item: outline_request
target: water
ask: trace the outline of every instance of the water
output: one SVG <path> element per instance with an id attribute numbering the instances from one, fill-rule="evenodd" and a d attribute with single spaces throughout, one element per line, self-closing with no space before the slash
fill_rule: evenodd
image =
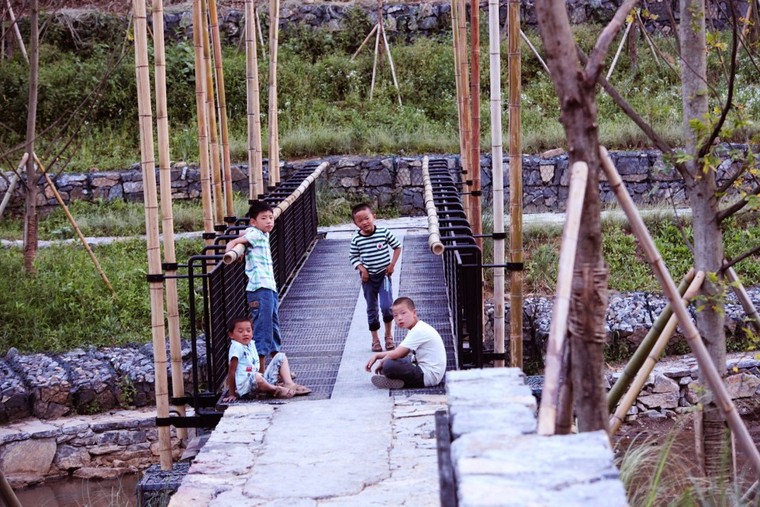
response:
<path id="1" fill-rule="evenodd" d="M 48 482 L 22 490 L 17 490 L 16 494 L 22 505 L 38 507 L 137 507 L 136 487 L 141 474 L 128 474 L 119 478 L 104 480 L 89 480 L 72 478 Z"/>

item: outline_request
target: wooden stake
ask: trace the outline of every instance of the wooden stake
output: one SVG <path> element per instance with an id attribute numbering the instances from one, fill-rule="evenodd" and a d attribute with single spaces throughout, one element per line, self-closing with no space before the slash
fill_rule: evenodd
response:
<path id="1" fill-rule="evenodd" d="M 259 37 L 259 42 L 262 48 L 264 48 L 265 44 L 263 33 L 261 26 L 261 22 L 259 12 L 257 7 L 254 7 L 255 20 L 257 32 Z"/>
<path id="2" fill-rule="evenodd" d="M 14 33 L 16 37 L 21 52 L 27 64 L 29 64 L 29 58 L 25 46 L 24 42 L 19 29 L 17 21 L 14 14 L 10 0 L 6 0 L 6 3 Z"/>
<path id="3" fill-rule="evenodd" d="M 379 30 L 377 30 L 376 35 L 374 53 L 373 68 L 372 72 L 371 85 L 369 97 L 369 100 L 372 100 L 376 78 L 378 63 L 378 54 L 379 46 L 381 39 Z"/>
<path id="4" fill-rule="evenodd" d="M 215 214 L 214 221 L 216 225 L 222 226 L 224 222 L 224 202 L 222 176 L 220 161 L 220 154 L 218 140 L 218 130 L 217 126 L 212 64 L 206 0 L 200 0 L 201 4 L 202 34 L 206 81 L 205 86 L 205 93 L 211 161 L 210 167 L 213 180 L 213 194 Z"/>
<path id="5" fill-rule="evenodd" d="M 678 296 L 677 289 L 645 225 L 606 150 L 601 147 L 600 152 L 602 165 L 610 185 L 627 216 L 634 232 L 671 304 L 697 361 L 700 369 L 712 392 L 716 404 L 721 410 L 731 430 L 736 436 L 738 445 L 747 458 L 755 473 L 756 477 L 760 478 L 760 454 L 733 403 L 719 371 L 713 363 L 698 331 L 691 319 L 688 310 Z"/>
<path id="6" fill-rule="evenodd" d="M 218 113 L 220 121 L 221 132 L 222 172 L 226 210 L 226 217 L 231 219 L 235 216 L 231 170 L 227 113 L 223 60 L 220 36 L 218 22 L 218 16 L 216 0 L 208 0 L 209 6 L 210 29 L 213 43 L 214 58 L 218 103 Z"/>
<path id="7" fill-rule="evenodd" d="M 248 153 L 249 175 L 249 199 L 256 199 L 264 194 L 262 158 L 262 140 L 260 107 L 258 61 L 257 44 L 255 30 L 256 17 L 254 0 L 246 0 L 246 80 L 248 127 Z"/>
<path id="8" fill-rule="evenodd" d="M 620 54 L 627 38 L 633 22 L 629 22 L 627 25 L 615 55 L 606 76 L 606 79 L 609 80 L 613 72 L 618 60 Z"/>
<path id="9" fill-rule="evenodd" d="M 81 231 L 71 213 L 57 189 L 54 183 L 48 175 L 45 167 L 39 160 L 35 153 L 34 158 L 35 162 L 42 173 L 48 185 L 57 201 L 63 210 L 70 224 L 77 234 L 85 249 L 92 261 L 98 273 L 105 284 L 112 294 L 116 297 L 116 293 L 108 278 L 102 268 L 97 258 L 87 242 L 85 237 Z"/>
<path id="10" fill-rule="evenodd" d="M 204 232 L 209 234 L 214 232 L 213 207 L 212 199 L 211 172 L 209 157 L 208 130 L 206 96 L 206 68 L 203 51 L 202 31 L 203 21 L 202 1 L 196 0 L 193 4 L 193 35 L 195 59 L 195 74 L 196 110 L 198 129 L 201 192 L 203 213 Z M 205 239 L 206 245 L 213 244 L 213 239 Z"/>
<path id="11" fill-rule="evenodd" d="M 141 154 L 146 221 L 148 273 L 155 276 L 162 274 L 160 248 L 152 121 L 152 112 L 150 96 L 150 80 L 148 62 L 147 26 L 144 0 L 133 0 L 135 27 L 135 60 L 138 100 Z M 150 287 L 151 313 L 151 325 L 153 344 L 156 405 L 157 418 L 169 418 L 169 410 L 163 296 L 163 282 L 153 278 L 149 283 Z M 170 470 L 172 466 L 171 434 L 169 426 L 158 426 L 159 443 L 158 450 L 162 470 Z"/>
<path id="12" fill-rule="evenodd" d="M 559 387 L 568 321 L 573 273 L 576 255 L 577 245 L 589 166 L 584 162 L 575 162 L 572 167 L 567 204 L 567 211 L 560 253 L 556 293 L 552 311 L 552 316 L 545 365 L 543 389 L 538 417 L 538 426 L 537 431 L 539 435 L 553 435 L 555 431 Z M 567 373 L 565 377 L 569 380 Z"/>
<path id="13" fill-rule="evenodd" d="M 659 336 L 642 366 L 638 371 L 626 394 L 609 421 L 610 428 L 609 435 L 613 436 L 617 431 L 624 421 L 626 415 L 636 400 L 654 367 L 665 349 L 670 339 L 674 333 L 678 323 L 677 317 L 671 315 L 663 331 Z M 691 300 L 695 297 L 701 286 L 705 277 L 704 272 L 699 271 L 694 277 L 682 300 L 685 305 L 688 305 Z"/>
<path id="14" fill-rule="evenodd" d="M 429 172 L 429 158 L 425 156 L 422 163 L 422 170 L 424 190 L 424 201 L 427 215 L 428 225 L 428 243 L 431 250 L 435 255 L 442 255 L 445 249 L 440 239 L 440 235 L 439 222 L 432 189 Z"/>
<path id="15" fill-rule="evenodd" d="M 509 25 L 508 36 L 509 94 L 509 136 L 510 216 L 511 224 L 510 233 L 510 262 L 516 265 L 523 265 L 523 185 L 521 110 L 521 85 L 520 0 L 508 0 L 508 21 Z M 510 275 L 510 367 L 523 368 L 523 270 L 511 270 Z"/>
<path id="16" fill-rule="evenodd" d="M 269 187 L 275 187 L 279 182 L 279 145 L 278 122 L 277 79 L 277 64 L 279 29 L 279 14 L 280 4 L 279 0 L 270 0 L 269 6 L 270 10 L 270 24 L 269 28 L 270 46 L 269 79 Z"/>
<path id="17" fill-rule="evenodd" d="M 166 90 L 166 67 L 163 13 L 163 0 L 153 0 L 152 8 L 153 22 L 156 111 L 160 183 L 161 213 L 165 263 L 169 266 L 176 266 L 174 230 L 170 160 L 168 112 Z M 172 393 L 174 397 L 181 398 L 185 396 L 182 360 L 182 353 L 176 269 L 166 268 L 166 302 L 170 349 L 172 380 Z M 179 439 L 186 441 L 188 436 L 187 429 L 179 427 L 176 431 Z M 185 405 L 173 405 L 173 410 L 183 417 L 186 415 Z"/>
<path id="18" fill-rule="evenodd" d="M 550 70 L 545 62 L 542 58 L 537 50 L 522 30 L 520 30 L 520 34 L 522 38 L 537 58 L 547 73 L 550 74 Z"/>
<path id="19" fill-rule="evenodd" d="M 489 0 L 489 43 L 490 71 L 490 98 L 493 198 L 493 262 L 495 266 L 493 273 L 494 294 L 493 298 L 494 306 L 494 352 L 498 354 L 505 354 L 505 335 L 504 312 L 505 288 L 505 271 L 503 267 L 505 259 L 503 158 L 501 79 L 501 60 L 499 20 L 499 0 Z M 496 359 L 494 365 L 498 367 L 504 367 L 506 362 L 502 359 Z"/>
<path id="20" fill-rule="evenodd" d="M 389 62 L 393 83 L 397 91 L 397 95 L 398 103 L 401 108 L 402 104 L 402 101 L 400 93 L 400 89 L 396 75 L 395 68 L 392 57 L 390 49 L 383 26 L 381 21 L 379 24 L 381 33 L 383 38 L 383 42 L 386 50 L 386 52 Z"/>
<path id="21" fill-rule="evenodd" d="M 27 162 L 28 154 L 24 152 L 24 155 L 17 169 L 18 172 L 14 173 L 13 177 L 12 177 L 7 190 L 0 205 L 0 217 L 1 217 L 9 202 L 14 192 L 16 187 L 19 180 L 19 174 L 23 169 Z"/>
<path id="22" fill-rule="evenodd" d="M 361 50 L 364 47 L 371 37 L 376 31 L 378 27 L 377 23 L 369 33 L 359 47 L 352 56 L 350 60 L 353 61 L 358 54 Z"/>

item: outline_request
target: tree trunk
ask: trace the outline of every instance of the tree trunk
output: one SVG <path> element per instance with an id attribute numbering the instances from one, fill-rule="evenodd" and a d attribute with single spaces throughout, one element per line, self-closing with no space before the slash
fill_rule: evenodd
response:
<path id="1" fill-rule="evenodd" d="M 570 157 L 569 166 L 578 161 L 587 162 L 589 170 L 576 260 L 568 331 L 571 349 L 571 365 L 573 392 L 579 431 L 592 431 L 607 428 L 605 393 L 602 386 L 603 370 L 604 319 L 607 305 L 607 268 L 601 256 L 601 233 L 599 187 L 599 175 L 600 167 L 595 86 L 596 78 L 588 79 L 579 60 L 564 1 L 552 0 L 537 0 L 535 5 L 542 39 L 547 53 L 547 62 L 561 106 L 561 121 L 566 133 Z"/>
<path id="2" fill-rule="evenodd" d="M 36 203 L 38 190 L 37 185 L 37 179 L 33 154 L 34 148 L 38 86 L 39 45 L 39 27 L 38 23 L 39 13 L 38 0 L 32 0 L 30 15 L 29 95 L 26 140 L 26 150 L 29 155 L 26 168 L 27 177 L 26 184 L 26 195 L 24 225 L 24 268 L 29 273 L 35 273 L 34 263 L 38 246 L 38 221 Z"/>
<path id="3" fill-rule="evenodd" d="M 688 174 L 686 181 L 692 213 L 694 242 L 695 270 L 707 273 L 716 273 L 721 269 L 723 258 L 723 246 L 721 229 L 717 219 L 718 208 L 714 170 L 702 171 L 702 161 L 697 159 L 700 140 L 691 125 L 692 121 L 705 122 L 708 109 L 708 93 L 706 83 L 707 58 L 706 53 L 705 11 L 704 0 L 681 0 L 680 6 L 681 22 L 681 39 L 683 126 L 687 152 L 692 158 L 685 164 Z M 708 275 L 700 293 L 704 299 L 697 315 L 697 326 L 718 371 L 725 373 L 726 355 L 723 304 L 720 286 Z M 695 437 L 698 441 L 697 447 L 702 449 L 704 471 L 708 477 L 727 477 L 725 449 L 726 426 L 721 413 L 708 394 L 703 405 L 702 420 L 696 426 Z M 706 379 L 700 377 L 701 384 L 706 385 Z"/>

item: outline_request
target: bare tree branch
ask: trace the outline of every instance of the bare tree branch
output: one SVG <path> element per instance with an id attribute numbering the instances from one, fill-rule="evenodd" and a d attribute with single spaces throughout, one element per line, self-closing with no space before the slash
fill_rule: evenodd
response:
<path id="1" fill-rule="evenodd" d="M 721 270 L 724 272 L 735 265 L 749 257 L 756 255 L 760 252 L 760 245 L 757 246 L 730 260 L 726 260 Z"/>
<path id="2" fill-rule="evenodd" d="M 588 83 L 592 83 L 596 82 L 601 70 L 609 48 L 617 34 L 619 33 L 628 15 L 638 2 L 638 0 L 625 0 L 617 10 L 613 18 L 604 29 L 597 40 L 596 44 L 588 58 L 585 70 L 586 75 L 584 80 Z"/>
<path id="3" fill-rule="evenodd" d="M 719 223 L 731 216 L 745 207 L 749 203 L 748 199 L 744 197 L 731 205 L 724 209 L 719 211 L 717 215 L 717 219 Z M 746 195 L 751 196 L 760 194 L 760 186 L 756 186 Z"/>
<path id="4" fill-rule="evenodd" d="M 680 59 L 681 50 L 680 46 L 680 42 L 677 28 L 678 24 L 674 16 L 671 4 L 669 0 L 666 0 L 664 3 L 666 7 L 666 10 L 675 41 L 675 45 L 676 53 Z"/>

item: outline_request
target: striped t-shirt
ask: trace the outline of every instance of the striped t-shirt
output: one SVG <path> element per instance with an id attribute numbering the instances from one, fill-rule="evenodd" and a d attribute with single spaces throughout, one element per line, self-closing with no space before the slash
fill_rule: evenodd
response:
<path id="1" fill-rule="evenodd" d="M 401 243 L 387 228 L 376 226 L 374 232 L 368 236 L 363 235 L 360 231 L 356 231 L 351 240 L 349 256 L 352 266 L 356 269 L 360 264 L 364 266 L 370 274 L 375 274 L 383 272 L 391 262 L 391 256 L 389 248 L 396 249 L 401 247 Z"/>
<path id="2" fill-rule="evenodd" d="M 245 252 L 245 272 L 249 280 L 245 291 L 253 292 L 261 288 L 265 288 L 277 292 L 277 286 L 275 280 L 269 240 L 269 233 L 265 233 L 254 227 L 250 227 L 245 230 L 244 235 L 249 244 Z"/>

